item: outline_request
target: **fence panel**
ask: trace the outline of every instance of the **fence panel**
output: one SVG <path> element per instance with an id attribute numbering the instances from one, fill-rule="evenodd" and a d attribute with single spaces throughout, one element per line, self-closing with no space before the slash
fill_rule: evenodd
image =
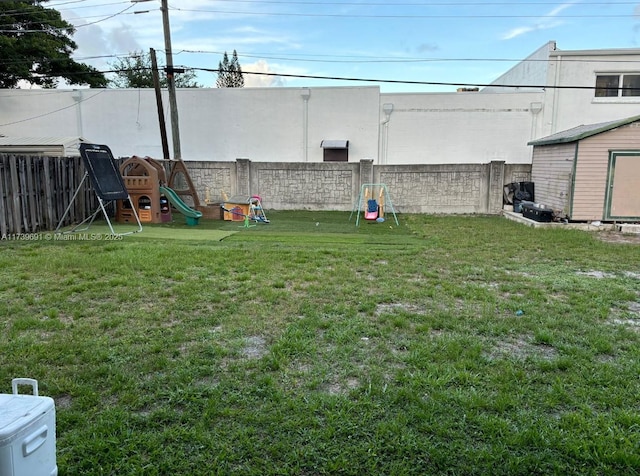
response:
<path id="1" fill-rule="evenodd" d="M 55 229 L 81 182 L 85 173 L 81 158 L 77 157 L 49 157 L 0 154 L 0 235 L 5 236 L 10 234 L 29 233 Z M 95 210 L 98 205 L 97 197 L 91 187 L 90 181 L 86 180 L 62 225 L 66 226 L 82 220 Z"/>

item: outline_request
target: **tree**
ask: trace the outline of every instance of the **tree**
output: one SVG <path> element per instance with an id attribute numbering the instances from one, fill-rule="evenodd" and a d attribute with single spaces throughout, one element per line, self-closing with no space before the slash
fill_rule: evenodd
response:
<path id="1" fill-rule="evenodd" d="M 117 88 L 154 88 L 151 55 L 142 51 L 133 51 L 128 57 L 120 59 L 110 65 L 115 72 L 116 77 L 109 81 L 109 86 Z M 174 75 L 176 87 L 185 88 L 194 88 L 201 87 L 196 81 L 196 74 L 192 71 L 186 71 L 183 73 L 177 73 Z M 159 75 L 161 87 L 167 87 L 167 79 L 166 74 L 159 65 L 160 73 Z"/>
<path id="2" fill-rule="evenodd" d="M 72 25 L 62 19 L 59 11 L 41 6 L 46 0 L 1 0 L 0 5 L 0 88 L 16 88 L 21 80 L 45 87 L 55 87 L 61 79 L 65 79 L 68 83 L 78 85 L 88 85 L 92 87 L 104 87 L 108 83 L 104 75 L 91 66 L 74 61 L 70 56 L 78 47 L 71 37 L 75 30 Z"/>
<path id="3" fill-rule="evenodd" d="M 239 64 L 236 50 L 234 50 L 231 61 L 230 62 L 226 51 L 225 51 L 222 62 L 219 62 L 218 71 L 218 77 L 216 82 L 217 88 L 240 88 L 244 87 L 244 79 L 240 64 Z"/>

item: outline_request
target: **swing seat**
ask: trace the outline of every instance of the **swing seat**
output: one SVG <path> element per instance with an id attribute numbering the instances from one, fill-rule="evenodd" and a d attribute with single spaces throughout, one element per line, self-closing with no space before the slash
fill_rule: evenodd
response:
<path id="1" fill-rule="evenodd" d="M 377 201 L 374 199 L 369 199 L 367 202 L 367 209 L 364 214 L 364 218 L 367 220 L 376 220 L 378 217 L 379 211 L 379 207 Z"/>

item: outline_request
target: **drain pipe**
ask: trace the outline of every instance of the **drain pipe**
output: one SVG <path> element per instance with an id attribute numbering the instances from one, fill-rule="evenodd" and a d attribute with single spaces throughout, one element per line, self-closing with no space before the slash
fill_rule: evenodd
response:
<path id="1" fill-rule="evenodd" d="M 308 126 L 309 114 L 308 107 L 309 99 L 311 92 L 309 88 L 302 88 L 301 95 L 303 99 L 303 149 L 304 161 L 308 163 Z"/>
<path id="2" fill-rule="evenodd" d="M 393 103 L 384 103 L 383 106 L 383 111 L 385 114 L 385 119 L 381 123 L 383 129 L 381 134 L 380 157 L 379 163 L 382 165 L 387 163 L 388 145 L 388 125 L 390 121 L 390 116 L 393 110 Z"/>

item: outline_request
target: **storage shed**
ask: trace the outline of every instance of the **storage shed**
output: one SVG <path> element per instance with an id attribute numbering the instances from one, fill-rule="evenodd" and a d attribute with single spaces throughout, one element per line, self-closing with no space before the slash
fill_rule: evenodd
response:
<path id="1" fill-rule="evenodd" d="M 79 144 L 85 140 L 79 137 L 28 137 L 6 136 L 0 136 L 0 153 L 9 154 L 18 154 L 34 156 L 63 157 L 80 157 Z"/>
<path id="2" fill-rule="evenodd" d="M 640 221 L 640 115 L 619 120 L 580 126 L 529 142 L 533 147 L 532 171 L 531 176 L 536 188 L 536 202 L 547 206 L 567 217 L 570 221 Z"/>

